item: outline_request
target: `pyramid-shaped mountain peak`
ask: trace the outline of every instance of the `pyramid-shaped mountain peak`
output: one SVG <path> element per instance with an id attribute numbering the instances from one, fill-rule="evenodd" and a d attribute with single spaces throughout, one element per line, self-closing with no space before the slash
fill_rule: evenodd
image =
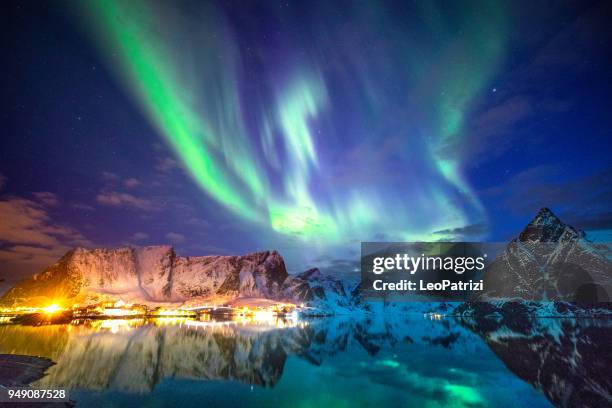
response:
<path id="1" fill-rule="evenodd" d="M 546 226 L 565 225 L 549 208 L 545 207 L 540 209 L 532 221 L 527 225 L 541 225 Z"/>
<path id="2" fill-rule="evenodd" d="M 583 237 L 584 233 L 564 223 L 548 208 L 544 207 L 538 211 L 536 215 L 520 234 L 518 238 L 519 241 L 554 242 L 559 242 L 572 241 Z"/>

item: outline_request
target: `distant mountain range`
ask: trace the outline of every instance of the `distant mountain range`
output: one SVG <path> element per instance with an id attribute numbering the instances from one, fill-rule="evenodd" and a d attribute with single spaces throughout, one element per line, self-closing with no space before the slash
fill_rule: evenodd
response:
<path id="1" fill-rule="evenodd" d="M 318 269 L 312 269 L 300 274 L 291 276 L 287 273 L 283 258 L 275 251 L 259 252 L 241 256 L 219 256 L 179 257 L 171 246 L 151 246 L 140 248 L 94 249 L 76 248 L 65 254 L 59 261 L 33 277 L 21 281 L 3 296 L 0 303 L 6 306 L 36 306 L 59 302 L 67 305 L 78 304 L 92 304 L 120 299 L 127 302 L 145 304 L 222 304 L 240 298 L 263 298 L 319 305 L 326 302 L 329 296 L 337 304 L 348 304 L 349 300 L 341 282 L 329 276 L 323 276 Z"/>
<path id="2" fill-rule="evenodd" d="M 238 298 L 262 298 L 306 304 L 324 313 L 357 310 L 372 310 L 362 302 L 359 287 L 350 291 L 343 282 L 314 268 L 297 275 L 288 275 L 282 256 L 276 251 L 258 252 L 241 256 L 217 256 L 183 257 L 177 255 L 171 246 L 152 246 L 140 248 L 94 249 L 76 248 L 68 252 L 56 263 L 48 267 L 42 272 L 17 284 L 0 299 L 0 304 L 6 306 L 28 306 L 45 305 L 58 300 L 66 304 L 92 304 L 120 299 L 127 302 L 146 304 L 220 304 L 230 302 Z M 587 240 L 584 233 L 565 224 L 544 207 L 517 237 L 510 242 L 503 253 L 487 268 L 483 277 L 485 293 L 475 300 L 490 302 L 509 300 L 584 302 L 609 301 L 612 290 L 612 264 L 604 246 L 600 246 Z"/>

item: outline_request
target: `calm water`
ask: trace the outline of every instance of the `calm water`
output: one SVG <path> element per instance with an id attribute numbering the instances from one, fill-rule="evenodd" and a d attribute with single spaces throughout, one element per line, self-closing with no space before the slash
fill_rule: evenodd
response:
<path id="1" fill-rule="evenodd" d="M 501 322 L 460 322 L 451 317 L 433 321 L 416 314 L 405 317 L 380 316 L 369 319 L 323 319 L 303 321 L 194 321 L 171 319 L 144 320 L 84 321 L 73 324 L 37 327 L 13 325 L 0 325 L 0 352 L 46 356 L 57 362 L 34 386 L 67 388 L 78 406 L 126 407 L 139 405 L 152 407 L 179 406 L 183 408 L 200 406 L 351 407 L 361 406 L 470 407 L 496 407 L 603 406 L 610 402 L 610 322 L 606 320 L 541 319 L 513 323 Z"/>

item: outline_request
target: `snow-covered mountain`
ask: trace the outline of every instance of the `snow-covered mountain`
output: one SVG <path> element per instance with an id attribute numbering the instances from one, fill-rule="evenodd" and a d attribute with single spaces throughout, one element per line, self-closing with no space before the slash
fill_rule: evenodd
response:
<path id="1" fill-rule="evenodd" d="M 612 266 L 610 250 L 606 245 L 593 243 L 586 238 L 584 233 L 564 223 L 549 209 L 543 207 L 535 217 L 516 238 L 508 243 L 505 249 L 485 271 L 483 278 L 485 292 L 470 302 L 460 304 L 452 313 L 456 315 L 499 318 L 523 315 L 546 317 L 579 317 L 610 316 L 612 312 Z"/>
<path id="2" fill-rule="evenodd" d="M 503 253 L 487 268 L 483 277 L 485 292 L 478 300 L 485 301 L 504 299 L 515 299 L 535 301 L 554 301 L 592 303 L 609 301 L 612 294 L 612 262 L 608 259 L 607 248 L 588 241 L 583 232 L 565 224 L 548 209 L 544 207 L 518 236 L 509 243 Z"/>
<path id="3" fill-rule="evenodd" d="M 347 291 L 343 282 L 331 276 L 322 274 L 318 268 L 313 268 L 294 276 L 289 276 L 283 284 L 281 297 L 294 300 L 296 302 L 304 303 L 311 307 L 311 314 L 331 314 L 342 310 L 347 311 L 352 308 L 352 297 Z"/>
<path id="4" fill-rule="evenodd" d="M 282 256 L 275 251 L 258 252 L 240 256 L 179 257 L 171 246 L 152 246 L 140 248 L 94 249 L 76 248 L 39 274 L 23 281 L 8 291 L 0 300 L 1 305 L 42 305 L 58 299 L 74 304 L 87 304 L 120 299 L 129 302 L 151 304 L 171 303 L 182 304 L 225 303 L 240 298 L 261 298 L 290 301 L 310 306 L 310 312 L 315 315 L 374 311 L 380 302 L 368 302 L 362 298 L 359 285 L 351 292 L 343 282 L 314 268 L 297 275 L 288 275 Z M 612 264 L 606 248 L 588 241 L 583 233 L 563 223 L 549 209 L 543 208 L 518 236 L 509 243 L 504 251 L 487 269 L 483 277 L 485 292 L 478 300 L 479 305 L 486 308 L 510 300 L 541 302 L 609 302 L 612 294 Z M 456 312 L 464 315 L 473 308 L 465 305 Z M 390 302 L 382 302 L 383 310 L 395 310 Z"/>
<path id="5" fill-rule="evenodd" d="M 571 242 L 584 238 L 585 236 L 584 232 L 576 229 L 564 223 L 549 209 L 545 207 L 540 209 L 531 222 L 525 227 L 516 240 L 523 242 L 552 242 L 556 243 Z"/>
<path id="6" fill-rule="evenodd" d="M 0 301 L 4 305 L 43 305 L 58 300 L 68 304 L 90 304 L 110 300 L 121 300 L 145 304 L 160 303 L 186 303 L 227 302 L 241 297 L 286 300 L 311 305 L 317 308 L 333 308 L 338 305 L 347 305 L 350 301 L 340 281 L 323 275 L 315 268 L 294 277 L 287 273 L 282 255 L 275 251 L 258 252 L 240 256 L 217 256 L 183 257 L 177 255 L 171 246 L 152 246 L 140 248 L 94 249 L 76 248 L 68 252 L 57 262 L 38 274 L 21 282 L 7 292 Z"/>

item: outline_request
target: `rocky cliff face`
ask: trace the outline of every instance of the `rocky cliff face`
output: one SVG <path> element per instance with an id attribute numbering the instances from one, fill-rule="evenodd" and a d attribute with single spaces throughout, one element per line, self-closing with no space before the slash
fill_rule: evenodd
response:
<path id="1" fill-rule="evenodd" d="M 55 264 L 36 275 L 19 283 L 3 296 L 0 303 L 7 306 L 30 306 L 45 305 L 58 301 L 67 305 L 78 304 L 92 304 L 107 300 L 122 300 L 137 303 L 180 303 L 199 304 L 211 302 L 222 303 L 243 297 L 272 299 L 302 303 L 313 307 L 312 312 L 329 314 L 350 304 L 350 296 L 345 292 L 342 282 L 320 273 L 319 269 L 312 269 L 295 276 L 288 275 L 283 258 L 275 251 L 259 252 L 241 256 L 216 256 L 184 257 L 178 256 L 171 246 L 153 246 L 144 248 L 91 249 L 77 248 L 69 252 Z"/>
<path id="2" fill-rule="evenodd" d="M 609 302 L 612 291 L 612 264 L 606 254 L 607 249 L 587 240 L 584 233 L 565 224 L 548 209 L 544 207 L 517 237 L 509 243 L 504 251 L 487 269 L 484 275 L 484 286 L 486 293 L 477 300 L 516 299 L 538 301 L 555 301 L 578 302 L 590 304 L 598 302 Z"/>
<path id="3" fill-rule="evenodd" d="M 24 387 L 33 382 L 41 378 L 45 375 L 45 371 L 54 364 L 51 360 L 43 357 L 30 356 L 26 355 L 4 354 L 0 354 L 0 386 L 5 387 Z"/>
<path id="4" fill-rule="evenodd" d="M 46 304 L 56 299 L 69 300 L 70 304 L 81 302 L 92 302 L 120 297 L 125 300 L 141 302 L 183 302 L 196 298 L 234 298 L 242 296 L 276 298 L 281 297 L 281 286 L 288 276 L 282 257 L 275 251 L 259 252 L 241 256 L 178 257 L 171 246 L 155 246 L 136 249 L 129 247 L 114 249 L 91 249 L 77 248 L 69 252 L 55 264 L 31 278 L 24 280 L 7 292 L 0 302 L 5 305 L 27 305 Z"/>
<path id="5" fill-rule="evenodd" d="M 318 268 L 313 268 L 294 276 L 289 276 L 282 285 L 282 296 L 297 303 L 305 303 L 312 307 L 322 309 L 320 310 L 329 309 L 346 308 L 350 307 L 351 301 L 351 297 L 346 291 L 342 282 L 328 275 L 322 274 Z"/>

